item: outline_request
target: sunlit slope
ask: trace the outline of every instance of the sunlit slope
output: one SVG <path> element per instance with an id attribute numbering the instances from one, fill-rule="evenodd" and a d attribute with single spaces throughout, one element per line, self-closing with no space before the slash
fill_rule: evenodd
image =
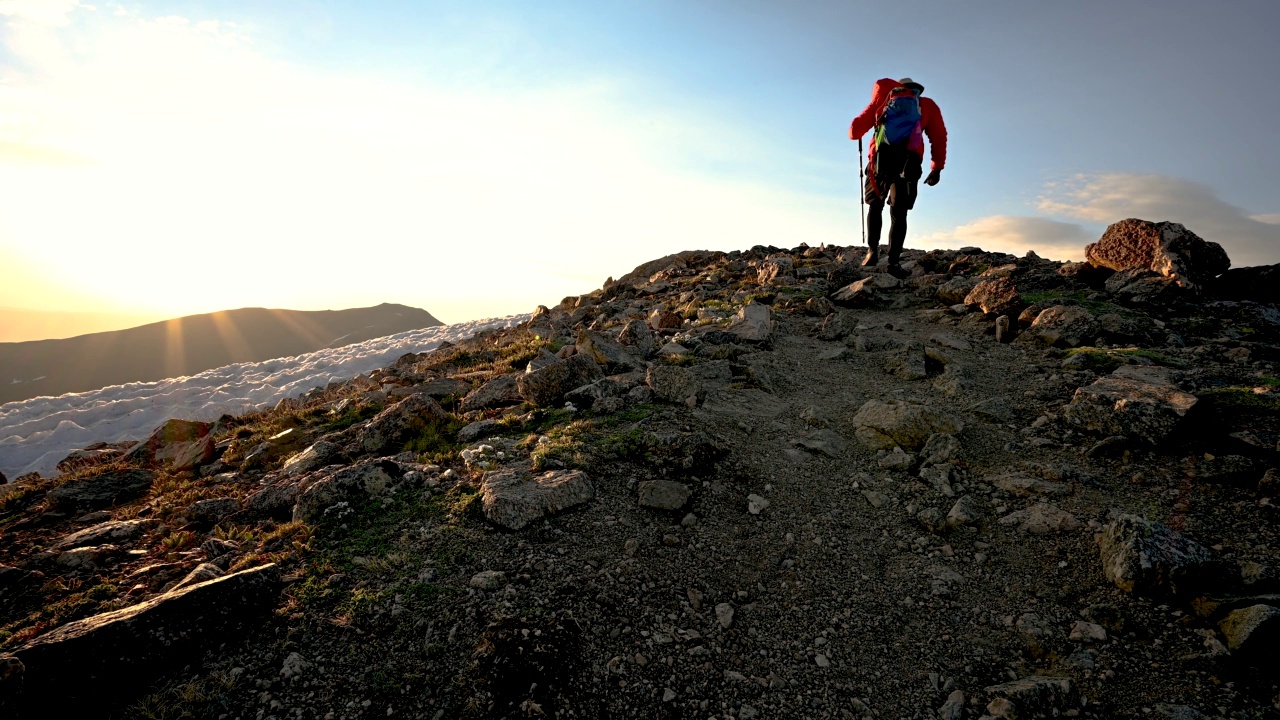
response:
<path id="1" fill-rule="evenodd" d="M 90 334 L 64 339 L 0 344 L 0 403 L 47 395 L 85 391 L 118 384 L 183 376 L 234 363 L 259 361 L 305 353 L 442 324 L 425 310 L 394 304 L 383 304 L 373 307 L 331 311 L 301 311 L 249 308 L 189 316 L 117 331 Z"/>

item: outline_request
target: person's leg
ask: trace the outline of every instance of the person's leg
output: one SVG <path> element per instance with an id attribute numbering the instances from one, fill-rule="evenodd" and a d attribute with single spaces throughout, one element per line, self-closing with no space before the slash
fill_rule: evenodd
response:
<path id="1" fill-rule="evenodd" d="M 904 246 L 908 228 L 907 217 L 908 213 L 914 206 L 918 188 L 918 181 L 922 173 L 922 164 L 920 158 L 913 156 L 907 163 L 902 176 L 894 182 L 889 198 L 891 223 L 889 234 L 890 248 L 888 252 L 888 265 L 891 273 L 898 275 L 905 272 L 895 272 L 894 268 L 899 268 L 899 259 Z"/>
<path id="2" fill-rule="evenodd" d="M 864 196 L 867 207 L 867 240 L 869 251 L 861 264 L 865 266 L 873 266 L 879 262 L 879 243 L 882 231 L 882 212 L 886 201 L 876 191 L 873 178 L 869 176 L 864 189 Z"/>

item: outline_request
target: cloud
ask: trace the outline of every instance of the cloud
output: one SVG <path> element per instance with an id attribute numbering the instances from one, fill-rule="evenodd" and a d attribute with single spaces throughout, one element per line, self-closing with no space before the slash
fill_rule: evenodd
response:
<path id="1" fill-rule="evenodd" d="M 0 246 L 20 248 L 28 259 L 56 269 L 63 285 L 128 306 L 193 312 L 248 305 L 319 308 L 388 301 L 423 305 L 446 321 L 522 311 L 597 287 L 606 278 L 656 256 L 693 247 L 727 249 L 794 238 L 813 244 L 847 242 L 850 208 L 845 201 L 689 171 L 690 159 L 722 154 L 745 162 L 768 149 L 719 122 L 636 105 L 624 78 L 601 78 L 501 92 L 316 70 L 264 54 L 240 25 L 205 19 L 90 13 L 72 8 L 63 15 L 7 25 L 3 42 L 19 62 L 0 81 L 0 192 Z M 8 297 L 0 281 L 0 303 L 25 304 Z M 8 5 L 27 13 L 35 2 Z"/>
<path id="2" fill-rule="evenodd" d="M 932 233 L 908 239 L 910 245 L 923 248 L 977 246 L 985 250 L 1023 255 L 1030 250 L 1041 256 L 1057 260 L 1083 260 L 1084 245 L 1096 239 L 1096 235 L 1091 233 L 1079 224 L 1063 222 L 1042 217 L 997 215 L 984 217 L 946 232 Z"/>
<path id="3" fill-rule="evenodd" d="M 1132 217 L 1155 221 L 1178 221 L 1204 239 L 1220 243 L 1228 253 L 1234 266 L 1280 263 L 1280 215 L 1249 215 L 1245 211 L 1222 200 L 1208 187 L 1185 179 L 1168 176 L 1119 173 L 1104 173 L 1078 176 L 1070 181 L 1049 187 L 1036 206 L 1044 213 L 1103 225 Z"/>

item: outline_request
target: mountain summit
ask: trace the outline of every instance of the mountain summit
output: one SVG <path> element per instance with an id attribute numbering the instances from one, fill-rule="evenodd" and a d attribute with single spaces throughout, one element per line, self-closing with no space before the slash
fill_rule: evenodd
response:
<path id="1" fill-rule="evenodd" d="M 402 357 L 381 370 L 285 399 L 272 409 L 208 423 L 168 421 L 140 443 L 87 447 L 63 461 L 59 478 L 21 477 L 0 498 L 0 704 L 27 718 L 74 710 L 98 716 L 530 718 L 1123 718 L 1276 717 L 1280 599 L 1280 454 L 1280 316 L 1265 269 L 1228 270 L 1224 255 L 1180 226 L 1130 221 L 1111 227 L 1082 264 L 966 249 L 905 253 L 907 279 L 860 265 L 864 248 L 804 247 L 680 253 L 645 265 L 597 290 L 536 311 L 526 322 Z"/>

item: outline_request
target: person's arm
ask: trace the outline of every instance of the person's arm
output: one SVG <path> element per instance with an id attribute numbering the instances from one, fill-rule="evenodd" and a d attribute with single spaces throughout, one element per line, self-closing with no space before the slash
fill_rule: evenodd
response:
<path id="1" fill-rule="evenodd" d="M 940 174 L 945 165 L 947 149 L 947 132 L 943 118 L 939 108 L 932 100 L 922 99 L 922 105 L 926 100 L 930 107 L 930 111 L 922 128 L 929 141 L 931 161 L 931 170 L 924 183 L 931 186 L 936 185 L 940 178 Z"/>
<path id="2" fill-rule="evenodd" d="M 853 119 L 850 128 L 849 136 L 851 140 L 857 140 L 873 128 L 887 100 L 889 90 L 897 85 L 896 81 L 885 77 L 874 84 L 871 101 L 861 113 Z"/>

